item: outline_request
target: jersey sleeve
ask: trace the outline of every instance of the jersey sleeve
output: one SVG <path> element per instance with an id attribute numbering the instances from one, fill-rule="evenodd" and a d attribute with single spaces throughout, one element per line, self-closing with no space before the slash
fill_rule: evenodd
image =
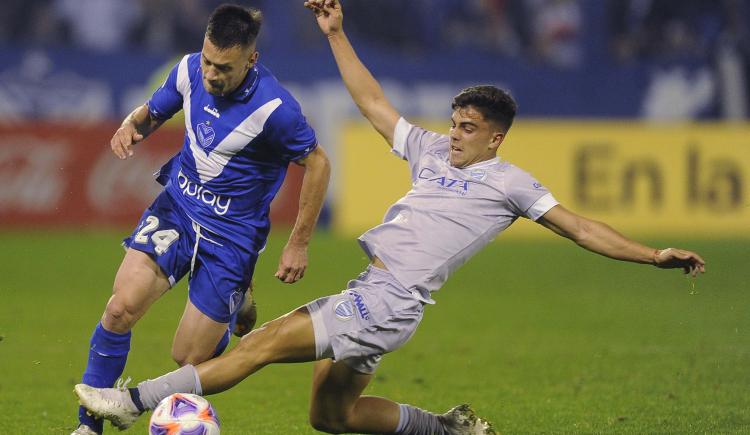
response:
<path id="1" fill-rule="evenodd" d="M 446 143 L 446 137 L 442 135 L 411 124 L 402 117 L 398 121 L 394 131 L 392 152 L 397 156 L 409 162 L 413 180 L 416 176 L 416 172 L 418 168 L 418 163 L 422 155 L 430 149 Z"/>
<path id="2" fill-rule="evenodd" d="M 514 170 L 510 171 L 506 185 L 508 200 L 511 206 L 517 214 L 535 221 L 537 220 L 558 203 L 548 189 L 526 172 L 515 167 Z"/>
<path id="3" fill-rule="evenodd" d="M 178 76 L 183 76 L 181 69 L 187 70 L 187 55 L 182 61 L 173 67 L 164 83 L 155 91 L 150 99 L 147 103 L 151 116 L 156 119 L 162 120 L 166 120 L 170 118 L 182 108 L 183 104 L 183 95 L 180 91 L 179 86 L 179 80 Z"/>
<path id="4" fill-rule="evenodd" d="M 311 126 L 307 122 L 298 105 L 286 103 L 280 106 L 269 118 L 266 125 L 269 133 L 269 138 L 271 142 L 283 159 L 290 161 L 297 161 L 304 158 L 317 147 L 317 141 L 315 133 Z"/>

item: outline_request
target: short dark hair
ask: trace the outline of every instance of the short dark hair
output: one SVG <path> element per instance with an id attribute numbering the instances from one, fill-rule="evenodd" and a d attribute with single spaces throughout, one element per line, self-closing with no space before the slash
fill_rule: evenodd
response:
<path id="1" fill-rule="evenodd" d="M 209 18 L 206 34 L 210 42 L 220 49 L 227 49 L 238 45 L 244 47 L 248 47 L 254 43 L 259 33 L 262 21 L 262 14 L 258 9 L 232 4 L 222 4 L 213 11 Z"/>
<path id="2" fill-rule="evenodd" d="M 517 110 L 517 104 L 511 95 L 507 92 L 494 86 L 488 85 L 479 85 L 466 88 L 453 98 L 452 105 L 453 110 L 466 107 L 471 106 L 481 113 L 486 120 L 498 123 L 502 127 L 507 131 L 511 126 Z"/>

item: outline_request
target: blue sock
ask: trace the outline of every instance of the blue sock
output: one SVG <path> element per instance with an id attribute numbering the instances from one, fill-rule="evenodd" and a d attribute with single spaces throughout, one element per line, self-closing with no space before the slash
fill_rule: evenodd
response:
<path id="1" fill-rule="evenodd" d="M 230 329 L 227 329 L 222 337 L 220 341 L 217 345 L 214 353 L 212 357 L 213 358 L 220 356 L 228 346 L 230 339 Z M 232 326 L 230 322 L 230 327 Z"/>
<path id="2" fill-rule="evenodd" d="M 137 387 L 132 387 L 134 388 L 128 388 L 131 398 L 137 409 L 142 413 L 146 410 L 142 402 L 140 397 L 140 393 Z"/>
<path id="3" fill-rule="evenodd" d="M 123 372 L 130 346 L 131 333 L 121 334 L 108 331 L 99 323 L 96 327 L 90 341 L 90 348 L 88 362 L 82 378 L 82 383 L 96 387 L 112 387 L 117 379 Z M 81 424 L 85 424 L 98 433 L 103 433 L 103 421 L 92 417 L 86 414 L 85 408 L 79 406 L 79 420 Z"/>

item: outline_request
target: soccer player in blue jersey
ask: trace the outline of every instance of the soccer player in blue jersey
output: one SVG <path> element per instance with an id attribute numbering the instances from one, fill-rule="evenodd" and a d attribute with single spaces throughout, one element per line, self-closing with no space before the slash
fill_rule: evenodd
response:
<path id="1" fill-rule="evenodd" d="M 311 0 L 304 4 L 315 12 L 320 28 L 327 37 L 345 85 L 364 116 L 385 139 L 396 156 L 407 161 L 413 185 L 407 194 L 388 209 L 382 223 L 363 234 L 358 241 L 370 259 L 370 265 L 342 293 L 320 298 L 245 335 L 239 345 L 226 354 L 193 367 L 189 365 L 130 389 L 96 388 L 80 384 L 74 388 L 80 400 L 87 408 L 121 428 L 128 428 L 144 410 L 152 409 L 165 397 L 175 392 L 214 394 L 228 389 L 270 363 L 315 361 L 309 419 L 315 429 L 331 433 L 365 433 L 411 435 L 464 435 L 495 434 L 494 429 L 464 404 L 439 415 L 381 397 L 363 395 L 383 355 L 404 345 L 415 331 L 429 305 L 434 303 L 432 296 L 456 270 L 520 217 L 531 219 L 588 250 L 614 259 L 652 265 L 663 269 L 680 268 L 694 275 L 704 271 L 705 261 L 695 252 L 678 249 L 654 249 L 627 238 L 606 225 L 573 213 L 558 203 L 550 191 L 526 172 L 495 155 L 513 121 L 517 106 L 509 94 L 493 86 L 474 86 L 461 91 L 454 99 L 449 135 L 428 131 L 405 121 L 386 98 L 381 87 L 358 58 L 342 29 L 343 14 L 338 0 Z"/>
<path id="2" fill-rule="evenodd" d="M 124 240 L 127 251 L 115 277 L 113 293 L 92 336 L 83 383 L 110 388 L 123 371 L 130 348 L 131 329 L 157 299 L 185 275 L 189 276 L 189 297 L 173 341 L 172 356 L 179 365 L 198 364 L 222 353 L 229 341 L 229 335 L 250 283 L 259 253 L 264 248 L 270 227 L 269 206 L 282 184 L 290 161 L 305 167 L 296 222 L 279 261 L 276 277 L 287 284 L 303 278 L 307 265 L 307 246 L 323 203 L 330 172 L 329 162 L 294 98 L 259 61 L 255 43 L 261 24 L 260 11 L 235 5 L 221 5 L 210 16 L 201 53 L 186 54 L 147 103 L 137 108 L 126 118 L 111 140 L 112 152 L 122 160 L 133 156 L 134 146 L 180 110 L 184 110 L 186 131 L 183 148 L 162 168 L 157 178 L 166 188 L 146 211 L 131 236 Z M 102 422 L 79 409 L 80 424 L 73 434 L 101 434 Z"/>

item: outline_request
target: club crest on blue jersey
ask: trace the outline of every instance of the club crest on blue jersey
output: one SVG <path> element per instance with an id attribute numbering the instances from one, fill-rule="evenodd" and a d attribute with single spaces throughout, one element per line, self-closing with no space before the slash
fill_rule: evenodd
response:
<path id="1" fill-rule="evenodd" d="M 216 134 L 213 128 L 209 126 L 207 122 L 198 124 L 197 137 L 200 143 L 203 148 L 210 146 L 214 139 Z"/>
<path id="2" fill-rule="evenodd" d="M 334 313 L 338 319 L 346 321 L 352 319 L 354 314 L 354 310 L 352 302 L 347 299 L 343 299 L 345 300 L 341 300 L 334 305 Z"/>

